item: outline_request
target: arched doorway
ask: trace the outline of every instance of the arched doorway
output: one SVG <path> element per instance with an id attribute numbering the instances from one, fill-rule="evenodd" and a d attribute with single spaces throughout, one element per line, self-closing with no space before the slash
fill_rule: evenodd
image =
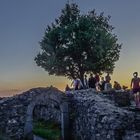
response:
<path id="1" fill-rule="evenodd" d="M 68 106 L 67 98 L 62 93 L 54 92 L 51 91 L 49 94 L 49 92 L 38 95 L 28 106 L 27 112 L 26 115 L 26 120 L 24 130 L 24 135 L 26 138 L 27 139 L 33 139 L 33 133 L 34 125 L 34 121 L 39 120 L 43 120 L 47 122 L 48 119 L 48 121 L 52 120 L 59 125 L 60 123 L 61 127 L 61 135 L 63 140 L 68 140 L 69 136 L 68 135 L 69 123 Z"/>

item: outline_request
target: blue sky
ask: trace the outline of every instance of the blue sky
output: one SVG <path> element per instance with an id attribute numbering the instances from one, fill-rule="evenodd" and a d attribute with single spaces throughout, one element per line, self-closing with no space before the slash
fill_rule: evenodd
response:
<path id="1" fill-rule="evenodd" d="M 5 90 L 8 91 L 12 89 L 17 89 L 22 90 L 34 87 L 41 86 L 45 86 L 54 85 L 62 89 L 63 89 L 66 83 L 68 82 L 66 78 L 60 77 L 48 76 L 47 72 L 40 68 L 35 65 L 34 58 L 39 51 L 39 42 L 44 34 L 45 29 L 47 25 L 54 21 L 61 13 L 61 9 L 66 5 L 67 0 L 4 0 L 0 0 L 0 90 L 4 92 Z M 85 0 L 87 1 L 79 0 L 72 0 L 78 4 L 83 14 L 93 9 L 97 10 L 97 13 L 104 12 L 106 16 L 111 15 L 110 23 L 115 27 L 114 33 L 117 34 L 120 43 L 123 43 L 123 47 L 121 53 L 120 60 L 116 63 L 116 67 L 112 76 L 112 80 L 116 80 L 123 84 L 128 84 L 128 85 L 134 71 L 140 72 L 140 66 L 139 62 L 140 58 L 139 52 L 140 52 L 140 2 L 139 0 L 116 0 L 118 1 L 112 0 Z"/>

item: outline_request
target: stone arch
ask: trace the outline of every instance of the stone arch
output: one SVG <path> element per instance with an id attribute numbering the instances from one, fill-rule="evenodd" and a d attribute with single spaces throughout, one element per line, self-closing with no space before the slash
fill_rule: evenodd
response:
<path id="1" fill-rule="evenodd" d="M 46 121 L 50 120 L 51 122 L 51 120 L 59 124 L 61 124 L 61 109 L 59 103 L 54 100 L 48 99 L 47 99 L 45 103 L 41 103 L 40 105 L 40 103 L 35 105 L 35 106 L 33 110 L 33 115 L 32 113 L 33 117 L 33 122 L 35 122 L 39 120 L 43 120 Z"/>
<path id="2" fill-rule="evenodd" d="M 61 122 L 61 128 L 62 136 L 63 140 L 68 140 L 69 136 L 68 137 L 69 121 L 68 106 L 68 102 L 66 96 L 61 92 L 55 89 L 56 90 L 52 90 L 52 89 L 50 90 L 46 93 L 42 93 L 36 96 L 34 100 L 29 104 L 27 108 L 25 124 L 24 129 L 24 137 L 28 138 L 29 139 L 33 139 L 33 133 L 32 135 L 33 125 L 33 112 L 36 105 L 46 105 L 47 103 L 47 101 L 52 101 L 56 102 L 59 106 L 60 110 Z"/>

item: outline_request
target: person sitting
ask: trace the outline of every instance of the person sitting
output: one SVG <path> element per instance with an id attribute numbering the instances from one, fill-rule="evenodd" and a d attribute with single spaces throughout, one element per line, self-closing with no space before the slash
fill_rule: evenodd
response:
<path id="1" fill-rule="evenodd" d="M 128 89 L 128 86 L 123 85 L 122 88 L 124 91 Z"/>
<path id="2" fill-rule="evenodd" d="M 65 88 L 65 91 L 70 91 L 71 90 L 69 86 L 68 87 L 68 83 Z"/>
<path id="3" fill-rule="evenodd" d="M 121 88 L 120 84 L 116 81 L 114 81 L 114 86 L 112 87 L 116 90 L 121 90 Z"/>
<path id="4" fill-rule="evenodd" d="M 105 83 L 105 87 L 104 90 L 108 91 L 112 89 L 112 84 L 110 83 Z"/>

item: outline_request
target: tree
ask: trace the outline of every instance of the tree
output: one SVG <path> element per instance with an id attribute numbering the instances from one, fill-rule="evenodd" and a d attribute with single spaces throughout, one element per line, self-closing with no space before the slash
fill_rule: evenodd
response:
<path id="1" fill-rule="evenodd" d="M 91 73 L 89 72 L 98 73 L 109 72 L 109 73 L 113 72 L 114 66 L 115 68 L 115 63 L 119 58 L 121 47 L 121 45 L 117 43 L 118 40 L 116 35 L 112 33 L 114 28 L 109 24 L 110 16 L 106 17 L 105 18 L 104 13 L 97 15 L 94 10 L 85 15 L 81 15 L 77 4 L 73 3 L 74 4 L 66 4 L 65 8 L 63 9 L 60 17 L 55 20 L 55 22 L 47 26 L 44 36 L 40 43 L 41 49 L 42 50 L 35 58 L 36 63 L 47 71 L 50 75 L 65 76 L 71 79 L 75 77 L 75 76 L 79 78 L 83 81 L 83 77 L 85 73 Z"/>

